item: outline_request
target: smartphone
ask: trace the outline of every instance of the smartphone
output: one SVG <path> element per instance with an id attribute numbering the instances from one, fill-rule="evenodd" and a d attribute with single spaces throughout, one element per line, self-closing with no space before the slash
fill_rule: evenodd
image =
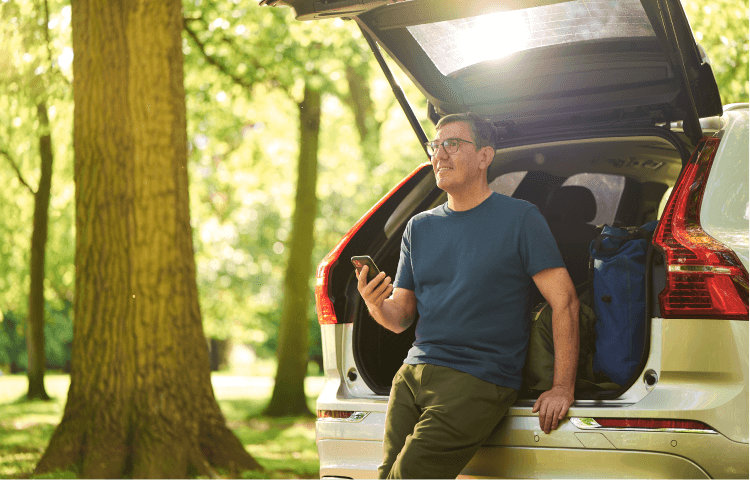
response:
<path id="1" fill-rule="evenodd" d="M 374 279 L 380 272 L 380 271 L 370 256 L 355 256 L 351 258 L 351 261 L 357 271 L 358 275 L 364 265 L 368 265 L 368 272 L 367 281 L 368 283 Z"/>

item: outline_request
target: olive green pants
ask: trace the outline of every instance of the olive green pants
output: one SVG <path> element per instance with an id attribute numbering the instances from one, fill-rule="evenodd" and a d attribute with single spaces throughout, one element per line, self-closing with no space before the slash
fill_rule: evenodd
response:
<path id="1" fill-rule="evenodd" d="M 395 375 L 389 400 L 385 427 L 383 464 L 379 468 L 379 478 L 455 478 L 472 458 L 517 398 L 517 390 L 486 382 L 471 375 L 450 368 L 428 364 L 410 365 L 404 364 Z"/>

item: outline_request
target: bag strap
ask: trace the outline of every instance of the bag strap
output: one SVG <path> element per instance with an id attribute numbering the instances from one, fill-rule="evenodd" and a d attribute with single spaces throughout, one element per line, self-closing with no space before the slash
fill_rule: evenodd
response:
<path id="1" fill-rule="evenodd" d="M 597 235 L 592 243 L 593 251 L 600 253 L 608 253 L 616 251 L 628 242 L 636 240 L 645 240 L 649 242 L 651 241 L 654 232 L 648 229 L 641 227 L 616 227 L 622 230 L 628 231 L 626 235 L 622 236 L 601 233 L 605 225 L 597 226 Z M 607 248 L 603 246 L 605 239 L 616 239 L 615 246 Z"/>
<path id="2" fill-rule="evenodd" d="M 588 278 L 588 282 L 590 285 L 588 292 L 588 304 L 594 308 L 594 258 L 590 255 L 589 259 Z"/>
<path id="3" fill-rule="evenodd" d="M 588 294 L 588 302 L 591 307 L 594 308 L 594 258 L 590 253 L 589 257 L 588 274 L 588 283 L 590 284 L 590 288 Z M 596 226 L 595 233 L 595 237 L 592 243 L 595 251 L 597 247 L 597 241 L 606 224 L 600 224 Z"/>

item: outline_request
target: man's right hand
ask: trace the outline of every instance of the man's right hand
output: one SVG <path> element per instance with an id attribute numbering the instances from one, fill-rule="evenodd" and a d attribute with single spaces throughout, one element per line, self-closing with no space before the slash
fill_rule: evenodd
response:
<path id="1" fill-rule="evenodd" d="M 396 333 L 402 332 L 412 324 L 416 315 L 416 297 L 412 290 L 401 288 L 395 288 L 391 283 L 391 278 L 386 276 L 384 272 L 379 273 L 369 284 L 366 279 L 369 267 L 364 266 L 358 275 L 358 283 L 357 287 L 366 304 L 371 316 L 383 327 Z"/>
<path id="2" fill-rule="evenodd" d="M 368 310 L 372 313 L 381 311 L 384 301 L 389 298 L 394 289 L 391 283 L 391 278 L 386 276 L 385 272 L 381 272 L 371 281 L 367 284 L 367 274 L 370 268 L 366 265 L 362 267 L 358 276 L 358 283 L 357 287 L 367 306 Z"/>

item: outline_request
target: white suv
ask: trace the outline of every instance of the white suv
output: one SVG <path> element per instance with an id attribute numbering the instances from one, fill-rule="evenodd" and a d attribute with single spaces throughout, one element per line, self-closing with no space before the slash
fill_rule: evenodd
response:
<path id="1" fill-rule="evenodd" d="M 548 220 L 576 286 L 585 282 L 588 271 L 588 249 L 597 225 L 638 226 L 659 219 L 646 265 L 646 329 L 643 355 L 632 377 L 618 390 L 578 391 L 566 419 L 551 434 L 544 434 L 531 410 L 538 392 L 525 390 L 462 474 L 475 477 L 555 477 L 748 478 L 748 466 L 748 158 L 748 105 L 722 106 L 712 71 L 694 40 L 679 0 L 522 0 L 515 2 L 413 0 L 394 3 L 383 0 L 264 0 L 291 5 L 301 19 L 347 16 L 359 24 L 409 117 L 419 142 L 427 140 L 380 54 L 380 47 L 405 71 L 428 100 L 428 116 L 434 122 L 446 114 L 471 111 L 487 117 L 499 130 L 495 159 L 488 173 L 492 190 L 536 204 Z M 349 258 L 367 254 L 392 277 L 396 271 L 402 234 L 409 218 L 446 201 L 445 193 L 437 188 L 430 163 L 423 163 L 371 208 L 318 266 L 316 293 L 318 317 L 321 324 L 326 384 L 318 400 L 317 441 L 322 477 L 375 477 L 382 455 L 384 421 L 391 382 L 414 339 L 414 326 L 399 335 L 383 329 L 366 314 Z"/>

